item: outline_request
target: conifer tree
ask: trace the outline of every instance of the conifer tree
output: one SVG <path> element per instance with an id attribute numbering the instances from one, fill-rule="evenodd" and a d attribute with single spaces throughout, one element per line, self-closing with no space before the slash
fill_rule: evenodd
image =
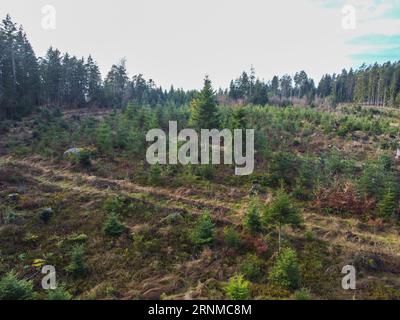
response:
<path id="1" fill-rule="evenodd" d="M 389 187 L 382 200 L 379 202 L 378 207 L 379 211 L 379 215 L 384 218 L 389 218 L 393 217 L 396 212 L 397 208 L 396 203 L 396 197 L 394 193 L 394 191 L 393 193 Z"/>
<path id="2" fill-rule="evenodd" d="M 215 98 L 215 94 L 210 81 L 207 76 L 204 82 L 204 87 L 195 99 L 191 101 L 190 106 L 190 123 L 194 128 L 198 130 L 203 129 L 217 129 L 220 123 L 219 118 L 216 100 Z"/>
<path id="3" fill-rule="evenodd" d="M 282 227 L 286 225 L 290 225 L 296 227 L 301 226 L 302 220 L 297 209 L 288 195 L 284 192 L 283 188 L 281 188 L 265 212 L 264 221 L 267 225 L 271 225 L 277 228 L 278 234 L 278 242 L 279 252 L 281 249 L 281 239 Z"/>

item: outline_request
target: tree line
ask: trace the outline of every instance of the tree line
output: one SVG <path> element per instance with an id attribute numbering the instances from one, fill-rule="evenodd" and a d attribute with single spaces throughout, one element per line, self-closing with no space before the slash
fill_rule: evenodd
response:
<path id="1" fill-rule="evenodd" d="M 84 107 L 121 107 L 131 102 L 141 105 L 161 106 L 170 105 L 175 106 L 188 105 L 198 93 L 194 90 L 188 91 L 172 88 L 165 90 L 151 79 L 147 80 L 140 74 L 129 78 L 124 59 L 113 65 L 103 80 L 98 66 L 92 57 L 80 58 L 50 47 L 45 56 L 40 58 L 36 57 L 35 53 L 22 27 L 13 22 L 8 14 L 0 25 L 0 117 L 17 118 L 29 113 L 35 106 Z M 339 103 L 357 103 L 371 105 L 400 107 L 400 62 L 388 62 L 381 65 L 362 66 L 356 70 L 343 70 L 340 74 L 324 75 L 317 86 L 304 70 L 293 75 L 274 76 L 271 81 L 264 81 L 256 77 L 254 68 L 241 74 L 239 78 L 231 81 L 228 89 L 218 91 L 218 102 L 226 104 L 251 104 L 260 105 L 273 104 L 282 105 L 305 104 L 327 104 L 334 107 Z"/>
<path id="2" fill-rule="evenodd" d="M 223 101 L 227 99 L 233 102 L 240 102 L 254 104 L 297 104 L 301 103 L 306 104 L 325 104 L 331 106 L 335 106 L 340 103 L 357 103 L 366 105 L 400 107 L 400 62 L 388 62 L 381 65 L 377 63 L 373 65 L 368 66 L 364 64 L 357 70 L 351 69 L 348 71 L 344 68 L 340 74 L 324 74 L 317 87 L 313 79 L 309 77 L 305 71 L 300 71 L 293 76 L 285 75 L 281 77 L 276 76 L 270 81 L 263 81 L 256 78 L 254 68 L 251 68 L 250 72 L 243 72 L 239 78 L 231 81 L 229 89 L 224 91 L 220 90 L 219 95 Z"/>
<path id="3" fill-rule="evenodd" d="M 129 79 L 124 60 L 112 66 L 105 78 L 103 79 L 97 64 L 91 56 L 84 58 L 79 58 L 68 53 L 63 54 L 57 49 L 49 48 L 45 56 L 41 58 L 37 58 L 23 28 L 12 21 L 11 17 L 7 15 L 0 25 L 0 117 L 16 118 L 29 113 L 35 106 L 84 107 L 92 106 L 107 107 L 120 107 L 132 102 L 142 105 L 181 105 L 188 104 L 193 98 L 195 91 L 186 91 L 172 87 L 168 90 L 164 90 L 151 79 L 147 80 L 140 73 Z"/>

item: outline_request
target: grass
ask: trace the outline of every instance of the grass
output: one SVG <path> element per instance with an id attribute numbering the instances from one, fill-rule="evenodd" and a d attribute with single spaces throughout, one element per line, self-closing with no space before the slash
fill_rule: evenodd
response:
<path id="1" fill-rule="evenodd" d="M 276 253 L 276 236 L 268 229 L 264 234 L 250 235 L 243 227 L 243 217 L 249 202 L 248 192 L 254 178 L 230 179 L 228 167 L 216 173 L 214 180 L 176 187 L 168 183 L 162 186 L 152 186 L 147 183 L 146 172 L 141 162 L 136 168 L 122 157 L 110 160 L 103 156 L 95 160 L 91 169 L 83 169 L 58 159 L 11 151 L 0 157 L 0 169 L 7 173 L 0 182 L 0 210 L 14 210 L 21 221 L 0 226 L 0 277 L 13 268 L 21 278 L 32 277 L 39 298 L 45 299 L 45 293 L 37 289 L 40 277 L 29 268 L 34 259 L 43 259 L 56 266 L 60 280 L 75 299 L 139 299 L 226 298 L 225 288 L 228 280 L 240 272 L 242 263 L 249 253 L 265 263 L 262 268 L 265 273 L 250 286 L 253 298 L 289 299 L 297 296 L 294 292 L 286 291 L 268 282 L 268 278 Z M 296 250 L 307 286 L 301 285 L 301 289 L 315 299 L 336 298 L 352 298 L 340 288 L 341 267 L 361 252 L 380 256 L 386 265 L 382 272 L 363 271 L 363 285 L 357 293 L 357 298 L 380 297 L 394 297 L 393 291 L 384 289 L 387 283 L 400 290 L 400 284 L 390 276 L 400 270 L 400 242 L 398 238 L 399 226 L 388 222 L 375 234 L 362 218 L 346 215 L 328 214 L 314 210 L 312 201 L 296 201 L 305 221 L 305 230 L 285 230 L 284 243 Z M 296 137 L 301 145 L 295 144 L 293 152 L 300 160 L 307 151 L 317 160 L 331 143 L 340 149 L 340 157 L 348 160 L 357 157 L 357 162 L 362 164 L 368 159 L 378 157 L 372 147 L 379 145 L 381 136 L 367 129 L 372 120 L 366 115 L 357 113 L 347 119 L 375 138 L 362 143 L 362 148 L 371 147 L 373 151 L 358 152 L 352 147 L 353 139 L 350 133 L 341 138 L 336 132 L 323 133 L 331 121 L 344 121 L 345 114 L 304 108 L 279 108 L 271 107 L 249 107 L 249 124 L 257 127 L 271 138 L 271 154 L 276 151 L 273 145 L 282 133 L 284 141 L 280 143 L 284 149 Z M 102 228 L 107 214 L 104 202 L 122 195 L 134 207 L 121 209 L 118 218 L 128 230 L 119 237 L 105 237 Z M 190 235 L 195 228 L 199 217 L 205 210 L 209 211 L 215 227 L 215 242 L 199 249 L 194 246 Z M 64 270 L 70 263 L 71 253 L 75 244 L 85 244 L 84 259 L 88 269 L 84 278 L 74 277 Z M 226 245 L 223 232 L 226 227 L 234 228 L 240 240 L 240 248 L 231 249 Z M 263 180 L 268 174 L 268 161 L 260 156 L 254 179 Z M 399 117 L 384 113 L 379 120 L 384 133 L 390 133 L 393 128 L 386 123 Z M 261 201 L 266 205 L 274 196 L 275 187 L 262 186 Z M 47 225 L 38 218 L 40 210 L 51 206 L 55 213 Z M 355 177 L 353 166 L 349 166 L 350 175 L 337 174 L 326 180 Z M 15 204 L 6 200 L 8 194 L 19 191 L 21 198 Z M 183 218 L 173 222 L 165 218 L 178 212 Z M 266 244 L 267 249 L 260 252 L 260 244 Z M 306 236 L 308 229 L 313 236 Z"/>

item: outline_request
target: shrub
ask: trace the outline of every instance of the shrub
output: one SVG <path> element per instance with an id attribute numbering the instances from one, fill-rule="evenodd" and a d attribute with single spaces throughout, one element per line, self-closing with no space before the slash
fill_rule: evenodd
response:
<path id="1" fill-rule="evenodd" d="M 92 153 L 90 150 L 82 148 L 81 150 L 80 148 L 80 152 L 78 160 L 79 164 L 83 167 L 90 167 L 91 165 L 91 161 Z"/>
<path id="2" fill-rule="evenodd" d="M 279 152 L 274 155 L 270 161 L 269 166 L 269 184 L 273 187 L 278 186 L 282 178 L 286 184 L 291 185 L 295 178 L 297 174 L 298 163 L 298 159 L 295 154 L 290 153 L 286 152 Z"/>
<path id="3" fill-rule="evenodd" d="M 295 289 L 299 288 L 301 276 L 300 275 L 300 269 L 296 253 L 293 249 L 285 248 L 281 252 L 278 256 L 277 260 L 269 275 L 269 280 L 274 283 L 286 289 Z"/>
<path id="4" fill-rule="evenodd" d="M 162 172 L 161 167 L 159 164 L 155 164 L 150 167 L 149 175 L 148 180 L 150 184 L 155 185 L 160 185 L 162 181 Z"/>
<path id="5" fill-rule="evenodd" d="M 125 230 L 125 226 L 119 222 L 117 215 L 112 213 L 113 214 L 108 214 L 108 216 L 104 224 L 103 229 L 103 230 L 106 235 L 113 236 L 118 236 L 122 234 Z"/>
<path id="6" fill-rule="evenodd" d="M 201 217 L 198 224 L 192 234 L 192 239 L 195 245 L 204 245 L 212 243 L 214 239 L 214 232 L 215 226 L 212 222 L 209 214 L 208 213 L 204 213 Z"/>
<path id="7" fill-rule="evenodd" d="M 253 200 L 250 204 L 245 216 L 244 223 L 245 228 L 251 232 L 254 233 L 260 232 L 262 228 L 262 225 L 260 213 L 261 207 L 259 201 L 255 200 Z"/>
<path id="8" fill-rule="evenodd" d="M 73 150 L 75 151 L 66 155 L 67 160 L 68 160 L 73 164 L 78 164 L 82 166 L 83 167 L 90 167 L 91 163 L 92 151 L 88 149 L 84 148 L 78 148 Z"/>
<path id="9" fill-rule="evenodd" d="M 239 235 L 237 231 L 232 227 L 225 227 L 224 230 L 224 235 L 225 241 L 229 247 L 236 249 L 240 247 L 241 243 Z"/>
<path id="10" fill-rule="evenodd" d="M 86 264 L 85 266 L 84 258 L 85 250 L 83 245 L 77 245 L 75 246 L 74 246 L 71 252 L 71 261 L 69 265 L 67 266 L 66 271 L 74 275 L 79 276 L 80 276 L 86 273 L 87 269 Z"/>
<path id="11" fill-rule="evenodd" d="M 315 200 L 314 204 L 316 208 L 323 212 L 329 211 L 329 213 L 344 214 L 363 215 L 371 211 L 375 206 L 375 201 L 372 199 L 365 199 L 361 198 L 351 183 L 347 182 L 343 183 L 336 183 L 330 188 L 319 188 L 316 192 Z"/>
<path id="12" fill-rule="evenodd" d="M 17 221 L 18 216 L 16 212 L 10 209 L 6 209 L 4 215 L 3 219 L 4 219 L 5 224 L 11 224 Z"/>
<path id="13" fill-rule="evenodd" d="M 48 300 L 55 300 L 59 301 L 64 300 L 70 300 L 72 299 L 72 295 L 66 290 L 65 289 L 64 285 L 60 285 L 54 290 L 49 290 L 48 295 Z"/>
<path id="14" fill-rule="evenodd" d="M 124 196 L 119 195 L 115 197 L 111 197 L 106 200 L 104 204 L 104 209 L 110 214 L 122 215 L 123 216 L 128 215 L 132 212 L 135 207 L 133 203 L 130 203 L 129 199 Z"/>
<path id="15" fill-rule="evenodd" d="M 230 300 L 246 300 L 250 299 L 250 282 L 244 279 L 243 275 L 239 275 L 235 276 L 230 279 L 228 284 L 225 289 L 227 296 Z"/>
<path id="16" fill-rule="evenodd" d="M 54 212 L 53 212 L 52 208 L 47 208 L 43 210 L 42 210 L 39 216 L 39 217 L 46 225 L 49 222 L 52 217 Z"/>
<path id="17" fill-rule="evenodd" d="M 33 285 L 31 281 L 19 280 L 16 275 L 13 271 L 11 271 L 1 278 L 0 283 L 0 300 L 29 300 L 34 298 Z"/>
<path id="18" fill-rule="evenodd" d="M 314 184 L 314 175 L 315 169 L 312 162 L 310 158 L 305 158 L 302 163 L 299 170 L 299 174 L 296 182 L 297 182 L 293 192 L 294 197 L 299 200 L 309 200 L 311 197 Z"/>
<path id="19" fill-rule="evenodd" d="M 386 218 L 387 219 L 393 217 L 397 211 L 396 198 L 395 194 L 389 189 L 388 190 L 382 199 L 378 204 L 379 214 L 382 218 Z"/>
<path id="20" fill-rule="evenodd" d="M 249 280 L 255 282 L 259 280 L 262 277 L 263 261 L 256 256 L 257 255 L 249 254 L 245 259 L 241 265 L 240 270 L 243 275 Z"/>
<path id="21" fill-rule="evenodd" d="M 377 162 L 371 162 L 367 163 L 363 171 L 361 176 L 358 181 L 358 189 L 362 195 L 373 197 L 380 200 L 384 197 L 385 190 L 389 189 L 396 194 L 399 192 L 395 174 L 390 164 L 381 157 Z"/>
<path id="22" fill-rule="evenodd" d="M 214 177 L 214 166 L 212 165 L 201 165 L 196 167 L 194 171 L 194 174 L 199 177 L 203 179 L 203 180 L 207 180 L 211 181 Z"/>

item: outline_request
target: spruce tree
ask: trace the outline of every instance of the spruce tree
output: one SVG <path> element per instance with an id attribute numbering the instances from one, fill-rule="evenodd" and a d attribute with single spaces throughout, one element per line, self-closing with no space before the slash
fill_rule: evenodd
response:
<path id="1" fill-rule="evenodd" d="M 260 201 L 254 200 L 250 203 L 250 205 L 246 213 L 244 221 L 244 225 L 246 229 L 253 233 L 256 233 L 261 231 L 261 219 L 260 214 L 261 206 L 259 202 Z"/>
<path id="2" fill-rule="evenodd" d="M 302 221 L 301 217 L 298 210 L 293 203 L 290 197 L 285 193 L 283 189 L 280 189 L 276 196 L 270 204 L 265 213 L 264 217 L 264 221 L 267 225 L 271 225 L 277 228 L 278 234 L 278 240 L 279 252 L 281 249 L 281 239 L 282 227 L 286 225 L 297 227 L 301 225 Z"/>
<path id="3" fill-rule="evenodd" d="M 383 198 L 379 203 L 378 205 L 379 215 L 382 217 L 387 219 L 393 217 L 396 212 L 397 208 L 396 202 L 396 198 L 395 194 L 390 190 L 392 189 L 388 189 Z"/>
<path id="4" fill-rule="evenodd" d="M 217 129 L 220 123 L 216 100 L 215 97 L 215 93 L 212 88 L 211 81 L 206 77 L 203 88 L 196 98 L 191 101 L 190 106 L 190 123 L 192 127 L 198 130 L 205 129 Z"/>

